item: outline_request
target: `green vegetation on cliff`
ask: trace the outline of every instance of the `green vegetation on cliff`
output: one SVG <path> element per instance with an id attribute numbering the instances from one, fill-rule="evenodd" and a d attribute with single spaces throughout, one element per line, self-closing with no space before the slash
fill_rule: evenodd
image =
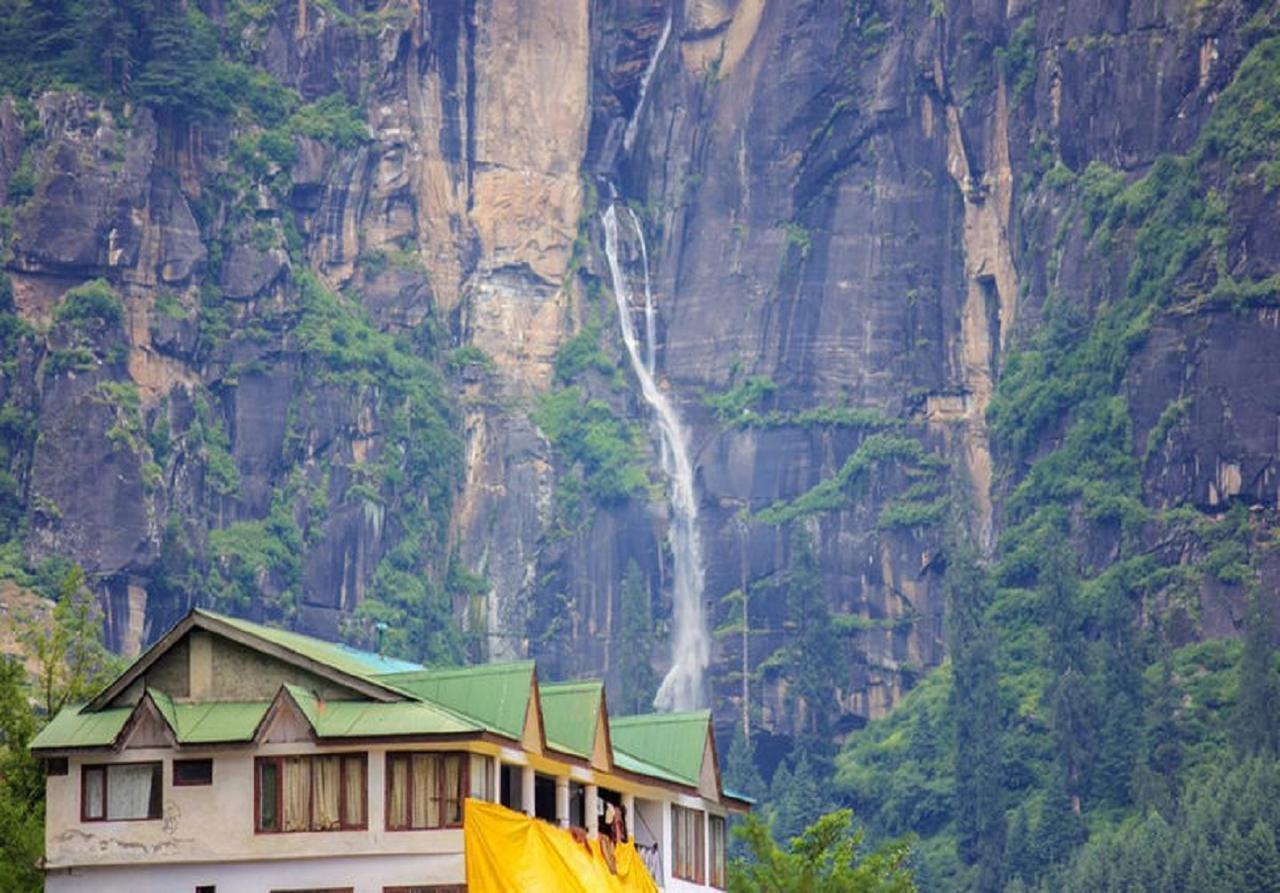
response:
<path id="1" fill-rule="evenodd" d="M 1128 270 L 1118 297 L 1085 311 L 1077 297 L 1051 293 L 1035 335 L 1009 355 L 988 415 L 996 455 L 1010 470 L 1003 499 L 1004 526 L 989 567 L 959 540 L 948 543 L 946 574 L 950 663 L 929 675 L 889 717 L 852 736 L 837 761 L 839 790 L 877 835 L 921 834 L 915 857 L 921 889 L 944 891 L 1271 889 L 1280 873 L 1280 814 L 1270 807 L 1280 751 L 1280 675 L 1272 617 L 1259 580 L 1275 540 L 1266 516 L 1239 501 L 1206 513 L 1190 504 L 1154 509 L 1142 491 L 1142 457 L 1160 449 L 1188 412 L 1191 397 L 1176 398 L 1161 414 L 1145 443 L 1136 443 L 1124 383 L 1133 358 L 1163 315 L 1226 302 L 1237 311 L 1277 301 L 1270 285 L 1237 283 L 1231 271 L 1232 209 L 1257 190 L 1280 153 L 1280 38 L 1255 46 L 1187 155 L 1160 157 L 1143 176 L 1131 180 L 1095 162 L 1079 175 L 1056 175 L 1042 185 L 1073 200 L 1066 225 L 1080 232 L 1097 262 Z M 1190 645 L 1204 587 L 1228 587 L 1248 605 L 1245 642 L 1213 641 Z"/>

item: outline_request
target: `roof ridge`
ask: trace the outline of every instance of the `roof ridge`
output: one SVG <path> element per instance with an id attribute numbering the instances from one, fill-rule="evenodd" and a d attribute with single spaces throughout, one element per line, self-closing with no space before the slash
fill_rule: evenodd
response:
<path id="1" fill-rule="evenodd" d="M 397 679 L 420 678 L 451 675 L 479 675 L 484 673 L 515 672 L 536 668 L 536 661 L 527 660 L 442 667 L 424 667 L 420 669 L 373 674 L 373 678 L 383 681 L 391 681 Z"/>
<path id="2" fill-rule="evenodd" d="M 635 714 L 609 717 L 611 724 L 646 724 L 679 722 L 710 721 L 711 711 L 706 709 L 701 710 L 666 713 Z"/>

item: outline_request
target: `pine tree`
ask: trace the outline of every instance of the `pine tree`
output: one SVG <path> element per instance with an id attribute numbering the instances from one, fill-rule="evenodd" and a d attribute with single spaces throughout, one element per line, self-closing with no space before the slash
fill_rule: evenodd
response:
<path id="1" fill-rule="evenodd" d="M 1087 773 L 1095 758 L 1097 729 L 1096 706 L 1081 612 L 1076 556 L 1067 543 L 1064 530 L 1062 536 L 1051 540 L 1048 535 L 1044 544 L 1046 556 L 1040 572 L 1039 592 L 1045 616 L 1050 646 L 1048 665 L 1052 681 L 1047 693 L 1051 711 L 1051 726 L 1066 793 L 1076 817 L 1082 815 L 1084 794 L 1090 783 Z"/>
<path id="2" fill-rule="evenodd" d="M 618 648 L 619 655 L 617 662 L 620 685 L 619 714 L 643 713 L 651 709 L 657 685 L 652 665 L 652 656 L 654 644 L 654 625 L 649 587 L 635 559 L 628 561 L 622 582 L 620 598 L 621 627 Z"/>
<path id="3" fill-rule="evenodd" d="M 1005 859 L 1005 822 L 1001 770 L 1002 748 L 1001 716 L 994 654 L 996 645 L 984 620 L 992 595 L 990 582 L 959 522 L 953 522 L 949 531 L 946 574 L 944 584 L 948 609 L 948 641 L 954 674 L 950 705 L 955 731 L 954 772 L 957 849 L 964 862 L 978 865 L 977 889 L 982 893 L 1002 889 L 1001 875 Z"/>
<path id="4" fill-rule="evenodd" d="M 834 723 L 836 678 L 833 669 L 839 643 L 834 633 L 822 583 L 822 577 L 808 536 L 801 528 L 792 537 L 786 599 L 788 620 L 794 630 L 788 653 L 786 672 L 789 683 L 788 693 L 798 734 L 799 747 L 825 763 L 832 757 Z"/>
<path id="5" fill-rule="evenodd" d="M 1234 849 L 1235 874 L 1238 879 L 1238 889 L 1251 891 L 1251 893 L 1280 893 L 1280 859 L 1273 830 L 1261 821 L 1256 819 L 1246 835 L 1240 837 Z"/>
<path id="6" fill-rule="evenodd" d="M 1238 749 L 1243 753 L 1280 756 L 1280 677 L 1275 668 L 1275 649 L 1272 644 L 1273 624 L 1269 608 L 1259 587 L 1253 586 L 1249 597 L 1245 643 L 1240 666 L 1240 676 L 1235 721 L 1235 738 Z"/>
<path id="7" fill-rule="evenodd" d="M 774 808 L 773 831 L 775 839 L 784 842 L 801 834 L 803 830 L 832 807 L 828 793 L 829 786 L 820 778 L 818 769 L 807 751 L 801 747 L 794 758 L 792 771 L 786 774 L 781 766 L 775 775 L 770 798 Z"/>

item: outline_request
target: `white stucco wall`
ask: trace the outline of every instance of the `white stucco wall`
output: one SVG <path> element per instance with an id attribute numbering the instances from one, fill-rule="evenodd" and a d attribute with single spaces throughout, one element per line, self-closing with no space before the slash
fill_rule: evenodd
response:
<path id="1" fill-rule="evenodd" d="M 218 893 L 267 893 L 271 891 L 351 886 L 356 893 L 381 893 L 384 886 L 461 883 L 465 877 L 462 854 L 427 856 L 371 856 L 259 862 L 237 862 L 203 865 L 144 865 L 101 867 L 51 872 L 46 877 L 45 893 L 192 893 L 198 885 L 215 885 Z"/>
<path id="2" fill-rule="evenodd" d="M 385 831 L 385 747 L 358 749 L 293 743 L 264 745 L 252 750 L 201 753 L 183 748 L 181 758 L 213 757 L 213 785 L 178 788 L 172 785 L 172 749 L 129 749 L 112 757 L 111 762 L 163 762 L 164 794 L 163 818 L 156 820 L 116 822 L 80 822 L 81 765 L 109 761 L 102 758 L 71 758 L 68 774 L 47 779 L 46 860 L 51 868 L 168 863 L 294 859 L 313 856 L 408 855 L 454 854 L 460 856 L 463 849 L 462 830 Z M 368 830 L 263 834 L 254 833 L 254 757 L 278 754 L 358 752 L 368 752 Z"/>

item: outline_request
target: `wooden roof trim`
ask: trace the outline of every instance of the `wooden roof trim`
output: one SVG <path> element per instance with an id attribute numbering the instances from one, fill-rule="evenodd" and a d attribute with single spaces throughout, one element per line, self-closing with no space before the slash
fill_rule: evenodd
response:
<path id="1" fill-rule="evenodd" d="M 175 747 L 179 744 L 177 731 L 169 722 L 164 713 L 146 690 L 109 746 L 111 750 L 118 752 L 123 751 L 140 724 L 148 717 L 157 720 L 166 731 L 169 738 L 169 747 Z"/>

